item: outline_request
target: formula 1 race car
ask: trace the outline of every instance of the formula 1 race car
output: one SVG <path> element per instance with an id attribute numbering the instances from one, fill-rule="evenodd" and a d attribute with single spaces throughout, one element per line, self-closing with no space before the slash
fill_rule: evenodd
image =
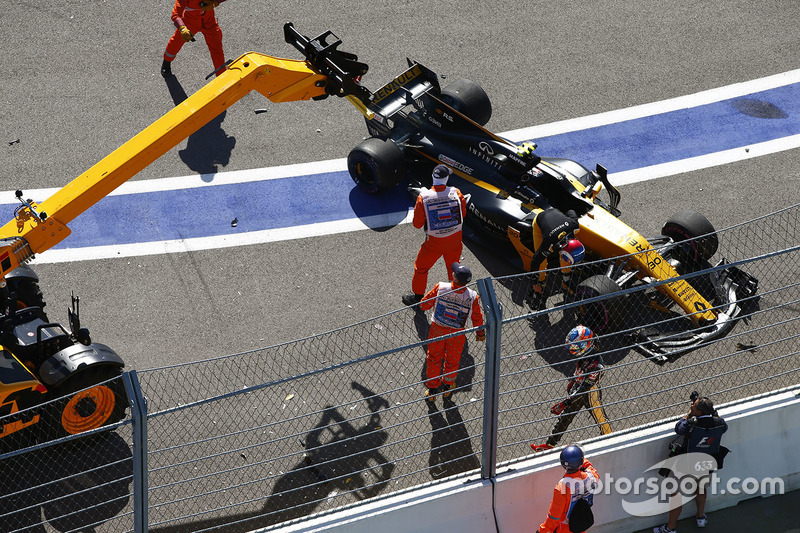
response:
<path id="1" fill-rule="evenodd" d="M 468 212 L 465 223 L 504 243 L 513 245 L 526 272 L 535 268 L 531 225 L 538 212 L 554 208 L 575 218 L 579 224 L 579 237 L 587 252 L 587 260 L 606 260 L 578 270 L 569 298 L 591 301 L 579 308 L 596 331 L 608 332 L 631 326 L 625 320 L 634 295 L 612 295 L 638 285 L 648 286 L 645 295 L 636 293 L 647 310 L 658 309 L 671 319 L 666 327 L 653 327 L 650 321 L 634 329 L 641 351 L 660 362 L 727 334 L 741 312 L 741 301 L 756 294 L 757 280 L 735 267 L 719 268 L 692 279 L 689 274 L 713 268 L 709 261 L 716 252 L 718 243 L 713 225 L 701 214 L 684 210 L 665 222 L 660 238 L 646 239 L 619 219 L 620 192 L 609 182 L 606 169 L 598 164 L 594 172 L 569 159 L 538 157 L 534 142 L 514 143 L 483 128 L 492 115 L 492 105 L 484 89 L 469 79 L 458 79 L 441 89 L 436 74 L 421 64 L 408 60 L 408 69 L 383 87 L 361 98 L 369 136 L 348 154 L 348 171 L 358 188 L 369 195 L 389 190 L 405 180 L 412 194 L 429 185 L 432 167 L 443 163 L 452 169 L 450 184 L 459 188 L 468 200 Z M 604 187 L 609 198 L 606 203 L 598 195 Z"/>

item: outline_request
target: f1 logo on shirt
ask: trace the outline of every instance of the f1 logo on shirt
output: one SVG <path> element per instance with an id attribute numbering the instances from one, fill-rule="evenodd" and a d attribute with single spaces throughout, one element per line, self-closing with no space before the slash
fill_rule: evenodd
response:
<path id="1" fill-rule="evenodd" d="M 704 437 L 698 442 L 697 447 L 707 447 L 712 445 L 714 438 L 712 437 Z"/>

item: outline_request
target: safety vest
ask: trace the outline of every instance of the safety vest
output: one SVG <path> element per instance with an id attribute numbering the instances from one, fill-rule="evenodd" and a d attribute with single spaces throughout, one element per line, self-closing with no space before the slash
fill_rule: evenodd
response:
<path id="1" fill-rule="evenodd" d="M 562 488 L 567 487 L 569 490 L 569 495 L 570 499 L 567 514 L 569 516 L 575 504 L 579 499 L 586 499 L 590 506 L 593 504 L 593 496 L 597 485 L 597 481 L 592 474 L 585 472 L 579 472 L 577 477 L 575 474 L 567 475 L 560 480 L 559 484 Z"/>
<path id="2" fill-rule="evenodd" d="M 423 189 L 421 193 L 427 223 L 426 234 L 435 237 L 445 237 L 461 230 L 463 222 L 461 206 L 461 202 L 458 195 L 458 191 L 455 187 L 447 186 L 442 192 L 431 189 Z"/>
<path id="3" fill-rule="evenodd" d="M 433 315 L 433 321 L 440 325 L 456 329 L 464 329 L 472 311 L 473 302 L 477 299 L 478 293 L 472 289 L 466 288 L 462 291 L 457 292 L 452 290 L 452 283 L 439 283 L 438 295 Z"/>

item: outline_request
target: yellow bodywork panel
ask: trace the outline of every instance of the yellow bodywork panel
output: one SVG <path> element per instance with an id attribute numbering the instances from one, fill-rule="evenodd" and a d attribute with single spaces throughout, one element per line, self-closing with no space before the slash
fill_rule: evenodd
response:
<path id="1" fill-rule="evenodd" d="M 325 94 L 326 77 L 310 69 L 304 61 L 276 58 L 250 51 L 233 61 L 224 72 L 60 190 L 38 205 L 38 212 L 48 214 L 44 221 L 33 216 L 26 208 L 20 209 L 18 216 L 0 229 L 0 238 L 21 238 L 29 245 L 30 253 L 41 253 L 57 244 L 69 235 L 68 224 L 75 218 L 249 93 L 255 90 L 274 102 L 308 100 Z M 0 247 L 0 274 L 4 275 L 20 265 L 20 259 L 9 241 Z"/>
<path id="2" fill-rule="evenodd" d="M 33 395 L 37 400 L 36 404 L 43 399 L 42 395 L 46 392 L 46 388 L 38 382 L 30 370 L 9 351 L 0 345 L 0 366 L 2 370 L 0 374 L 0 415 L 6 416 L 19 412 L 22 408 L 20 404 L 24 404 L 23 398 L 27 395 Z M 28 417 L 5 422 L 0 425 L 0 439 L 35 424 L 40 420 L 40 415 L 36 413 L 31 413 Z"/>
<path id="3" fill-rule="evenodd" d="M 580 239 L 583 244 L 603 257 L 625 256 L 632 254 L 629 259 L 637 264 L 639 271 L 646 276 L 662 281 L 679 276 L 678 272 L 637 232 L 605 210 L 596 207 L 580 219 Z M 685 280 L 679 280 L 658 286 L 660 290 L 668 295 L 696 322 L 714 322 L 717 317 L 712 305 Z"/>

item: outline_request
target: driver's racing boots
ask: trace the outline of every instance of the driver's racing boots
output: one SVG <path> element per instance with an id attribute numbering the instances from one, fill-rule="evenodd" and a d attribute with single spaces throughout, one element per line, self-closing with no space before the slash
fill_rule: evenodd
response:
<path id="1" fill-rule="evenodd" d="M 539 311 L 546 308 L 546 302 L 547 298 L 541 285 L 537 283 L 532 285 L 525 299 L 525 302 L 532 311 Z"/>

